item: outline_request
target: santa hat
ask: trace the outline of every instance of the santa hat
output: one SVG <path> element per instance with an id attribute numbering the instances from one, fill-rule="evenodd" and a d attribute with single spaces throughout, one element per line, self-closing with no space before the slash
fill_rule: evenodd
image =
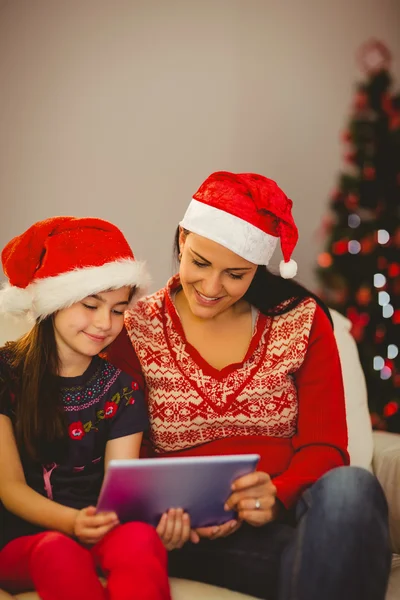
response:
<path id="1" fill-rule="evenodd" d="M 217 242 L 245 259 L 257 265 L 268 265 L 279 239 L 284 260 L 280 264 L 280 273 L 283 278 L 293 278 L 297 272 L 297 263 L 290 258 L 298 239 L 298 231 L 291 213 L 292 203 L 274 181 L 263 176 L 250 173 L 236 174 L 222 171 L 211 174 L 195 194 L 180 224 L 183 228 Z"/>
<path id="2" fill-rule="evenodd" d="M 4 272 L 8 279 L 0 291 L 0 312 L 17 315 L 28 314 L 34 318 L 44 318 L 63 308 L 70 306 L 89 295 L 126 286 L 135 287 L 134 299 L 141 293 L 148 282 L 148 277 L 143 263 L 137 262 L 126 239 L 117 227 L 103 220 L 94 218 L 54 217 L 34 224 L 25 232 L 11 240 L 4 248 L 1 255 Z"/>

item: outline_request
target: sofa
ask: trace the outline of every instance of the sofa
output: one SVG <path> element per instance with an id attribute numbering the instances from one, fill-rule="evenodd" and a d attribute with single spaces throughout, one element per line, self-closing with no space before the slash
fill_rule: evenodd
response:
<path id="1" fill-rule="evenodd" d="M 400 600 L 400 435 L 383 432 L 372 432 L 368 412 L 365 382 L 354 340 L 350 333 L 350 322 L 337 312 L 332 311 L 336 337 L 342 366 L 346 399 L 346 409 L 349 438 L 349 452 L 352 464 L 366 468 L 374 472 L 383 486 L 389 504 L 390 516 L 390 529 L 393 554 L 392 569 L 386 600 Z M 172 600 L 251 600 L 252 597 L 209 585 L 171 578 Z M 7 340 L 15 339 L 27 330 L 28 324 L 2 318 L 0 322 L 0 346 Z M 0 600 L 40 600 L 35 592 L 26 592 L 13 597 L 0 589 Z"/>

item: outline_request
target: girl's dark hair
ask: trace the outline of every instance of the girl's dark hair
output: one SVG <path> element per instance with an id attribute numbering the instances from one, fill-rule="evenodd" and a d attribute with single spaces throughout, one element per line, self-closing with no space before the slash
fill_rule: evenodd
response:
<path id="1" fill-rule="evenodd" d="M 13 404 L 13 412 L 14 430 L 18 448 L 21 458 L 42 463 L 62 460 L 66 449 L 67 435 L 67 425 L 61 401 L 57 376 L 59 369 L 59 361 L 52 317 L 48 317 L 42 321 L 38 321 L 28 333 L 16 341 L 7 343 L 3 349 L 8 355 L 12 371 L 14 375 L 13 390 L 15 397 Z"/>
<path id="2" fill-rule="evenodd" d="M 262 313 L 268 316 L 275 316 L 283 314 L 289 311 L 295 307 L 305 298 L 313 298 L 326 314 L 333 326 L 332 319 L 328 307 L 320 300 L 318 296 L 310 291 L 302 285 L 291 279 L 285 279 L 278 275 L 271 273 L 266 266 L 259 265 L 252 281 L 244 297 L 248 302 Z M 180 228 L 178 227 L 175 234 L 174 245 L 174 258 L 179 261 L 179 244 Z"/>

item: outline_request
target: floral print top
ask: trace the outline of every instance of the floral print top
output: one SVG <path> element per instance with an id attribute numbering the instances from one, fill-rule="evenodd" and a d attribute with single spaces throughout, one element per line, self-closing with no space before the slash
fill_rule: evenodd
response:
<path id="1" fill-rule="evenodd" d="M 134 379 L 96 355 L 83 375 L 71 378 L 59 378 L 63 405 L 67 416 L 68 432 L 68 448 L 65 461 L 60 464 L 53 462 L 45 465 L 35 464 L 22 464 L 28 485 L 44 496 L 64 505 L 79 509 L 91 505 L 96 505 L 104 474 L 104 454 L 107 441 L 146 430 L 148 426 L 147 412 L 142 392 Z M 29 535 L 43 530 L 38 527 L 26 522 L 10 513 L 0 503 L 0 548 L 9 541 L 23 535 Z M 0 350 L 0 386 L 6 385 L 9 389 L 12 376 L 6 351 Z M 5 414 L 13 421 L 13 395 L 10 389 L 10 402 L 0 408 L 0 413 Z"/>

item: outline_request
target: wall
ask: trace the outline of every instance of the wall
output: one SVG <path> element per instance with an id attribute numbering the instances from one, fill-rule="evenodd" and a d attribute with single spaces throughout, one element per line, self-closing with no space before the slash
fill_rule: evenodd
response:
<path id="1" fill-rule="evenodd" d="M 122 227 L 138 256 L 147 259 L 154 278 L 153 288 L 161 286 L 172 271 L 171 249 L 174 230 L 198 184 L 213 170 L 257 171 L 276 179 L 293 201 L 301 238 L 295 257 L 300 264 L 299 277 L 308 285 L 313 285 L 313 267 L 318 245 L 315 234 L 341 161 L 340 129 L 345 125 L 357 71 L 354 55 L 359 44 L 372 35 L 387 41 L 395 57 L 394 72 L 400 85 L 400 5 L 398 0 L 313 0 L 202 0 L 198 2 L 187 0 L 0 0 L 0 247 L 34 221 L 57 214 L 94 215 L 109 219 Z"/>

